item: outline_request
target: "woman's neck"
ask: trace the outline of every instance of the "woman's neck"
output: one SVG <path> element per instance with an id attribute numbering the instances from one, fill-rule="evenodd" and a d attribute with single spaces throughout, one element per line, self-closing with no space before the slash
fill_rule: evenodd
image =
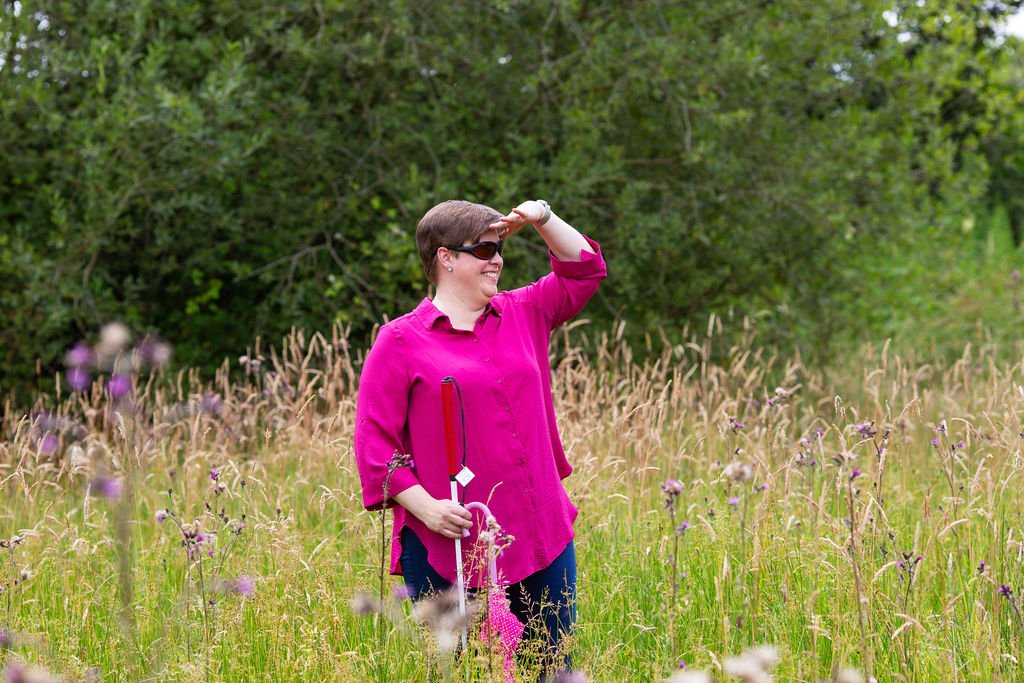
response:
<path id="1" fill-rule="evenodd" d="M 447 292 L 438 291 L 432 301 L 435 307 L 447 316 L 451 324 L 455 329 L 466 330 L 473 330 L 477 320 L 482 313 L 486 305 L 475 308 Z"/>

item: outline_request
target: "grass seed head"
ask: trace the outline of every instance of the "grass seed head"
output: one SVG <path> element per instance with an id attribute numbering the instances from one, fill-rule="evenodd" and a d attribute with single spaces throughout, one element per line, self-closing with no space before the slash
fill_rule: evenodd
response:
<path id="1" fill-rule="evenodd" d="M 860 671 L 852 668 L 845 668 L 839 672 L 836 678 L 836 683 L 864 683 L 864 678 Z"/>
<path id="2" fill-rule="evenodd" d="M 724 468 L 723 473 L 726 477 L 736 482 L 745 482 L 753 479 L 753 468 L 749 463 L 732 462 Z"/>
<path id="3" fill-rule="evenodd" d="M 681 671 L 676 673 L 667 680 L 667 683 L 712 683 L 712 679 L 706 672 L 700 671 Z"/>

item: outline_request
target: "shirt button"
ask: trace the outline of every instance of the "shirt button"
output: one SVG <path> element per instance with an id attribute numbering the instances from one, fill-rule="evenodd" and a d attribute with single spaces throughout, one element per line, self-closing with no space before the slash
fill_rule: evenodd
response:
<path id="1" fill-rule="evenodd" d="M 502 384 L 503 383 L 503 379 L 502 378 L 498 378 L 497 381 L 498 384 Z"/>
<path id="2" fill-rule="evenodd" d="M 478 338 L 474 336 L 473 338 L 473 342 L 478 344 L 479 340 Z"/>
<path id="3" fill-rule="evenodd" d="M 484 357 L 484 362 L 490 362 L 490 357 Z"/>
<path id="4" fill-rule="evenodd" d="M 510 412 L 510 406 L 505 406 L 504 409 L 505 412 Z"/>
<path id="5" fill-rule="evenodd" d="M 518 437 L 517 433 L 513 432 L 512 434 L 512 438 L 516 438 Z"/>

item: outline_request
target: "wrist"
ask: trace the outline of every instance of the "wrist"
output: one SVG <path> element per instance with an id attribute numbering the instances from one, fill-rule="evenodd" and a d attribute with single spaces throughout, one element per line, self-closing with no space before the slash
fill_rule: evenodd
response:
<path id="1" fill-rule="evenodd" d="M 542 199 L 538 199 L 534 200 L 544 209 L 541 218 L 533 223 L 538 227 L 542 226 L 548 222 L 552 215 L 552 211 L 548 202 Z"/>

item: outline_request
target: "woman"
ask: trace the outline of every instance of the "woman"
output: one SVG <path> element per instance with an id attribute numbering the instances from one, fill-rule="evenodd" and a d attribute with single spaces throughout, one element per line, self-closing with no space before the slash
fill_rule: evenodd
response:
<path id="1" fill-rule="evenodd" d="M 573 523 L 577 514 L 560 481 L 572 472 L 558 437 L 551 392 L 548 348 L 551 331 L 578 313 L 607 274 L 599 246 L 552 212 L 546 201 L 526 201 L 504 216 L 488 207 L 463 201 L 447 201 L 429 210 L 417 226 L 416 243 L 426 276 L 437 288 L 433 300 L 425 298 L 413 311 L 383 326 L 366 360 L 358 396 L 355 450 L 367 510 L 395 503 L 391 572 L 402 575 L 414 600 L 449 587 L 457 581 L 453 539 L 464 538 L 462 547 L 471 548 L 476 536 L 470 512 L 451 500 L 442 415 L 441 380 L 454 376 L 461 392 L 465 431 L 465 464 L 476 476 L 465 488 L 463 502 L 484 501 L 513 541 L 498 559 L 513 612 L 523 623 L 534 626 L 533 636 L 545 642 L 552 658 L 575 622 L 576 569 Z M 499 292 L 503 240 L 532 224 L 550 249 L 552 272 L 524 288 Z M 383 488 L 393 454 L 411 454 L 413 467 L 394 470 L 385 502 Z M 480 585 L 477 577 L 468 576 L 470 586 Z"/>

